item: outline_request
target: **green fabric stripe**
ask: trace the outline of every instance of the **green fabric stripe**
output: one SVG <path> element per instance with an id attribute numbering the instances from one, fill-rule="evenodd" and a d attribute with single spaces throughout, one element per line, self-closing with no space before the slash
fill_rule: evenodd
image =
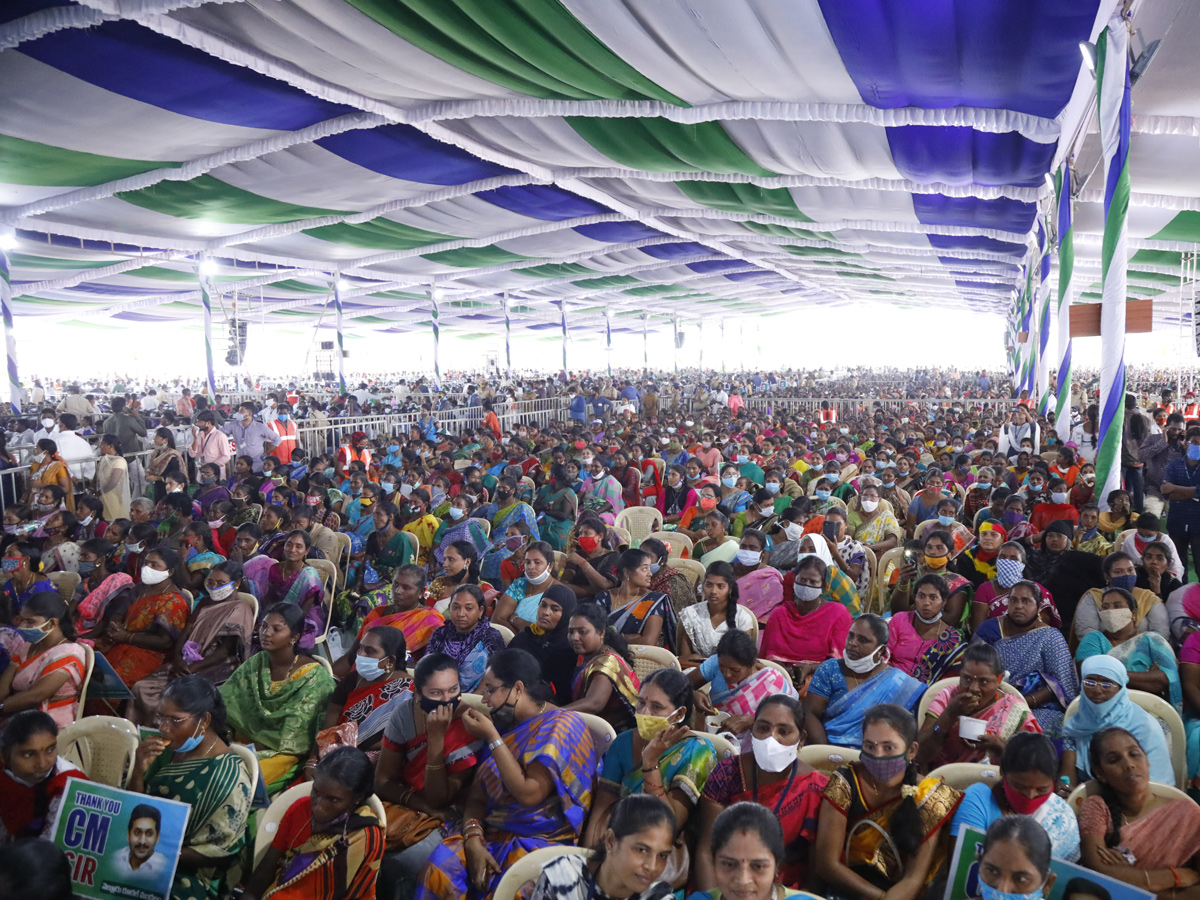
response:
<path id="1" fill-rule="evenodd" d="M 424 259 L 452 266 L 466 268 L 484 267 L 533 258 L 513 253 L 493 245 L 476 248 L 464 248 L 439 252 L 423 255 Z"/>
<path id="2" fill-rule="evenodd" d="M 622 293 L 634 296 L 652 296 L 683 293 L 687 293 L 688 289 L 677 285 L 663 284 L 656 285 L 647 285 L 626 289 Z"/>
<path id="3" fill-rule="evenodd" d="M 681 181 L 675 183 L 691 200 L 711 208 L 738 213 L 771 215 L 808 222 L 813 221 L 798 209 L 789 190 L 785 188 L 762 188 L 752 184 L 731 184 L 715 182 Z M 804 236 L 810 236 L 812 232 L 806 232 Z"/>
<path id="4" fill-rule="evenodd" d="M 1132 282 L 1144 283 L 1148 282 L 1175 285 L 1179 285 L 1181 280 L 1179 275 L 1165 273 L 1147 272 L 1130 269 L 1127 274 L 1128 280 Z"/>
<path id="5" fill-rule="evenodd" d="M 15 267 L 54 270 L 82 270 L 103 267 L 121 261 L 117 259 L 101 260 L 84 260 L 34 256 L 12 251 L 9 255 L 10 266 Z"/>
<path id="6" fill-rule="evenodd" d="M 823 248 L 802 246 L 785 245 L 781 248 L 793 255 L 804 257 L 810 257 L 834 255 L 860 259 L 864 258 L 862 254 L 833 248 Z M 766 233 L 765 229 L 773 229 L 781 226 L 761 225 L 757 223 L 742 223 L 749 229 Z M 784 236 L 808 237 L 808 233 L 801 234 L 793 234 Z M 783 229 L 790 232 L 792 229 Z"/>
<path id="7" fill-rule="evenodd" d="M 575 286 L 593 289 L 606 289 L 644 283 L 639 278 L 629 276 L 612 275 L 571 282 Z"/>
<path id="8" fill-rule="evenodd" d="M 274 200 L 246 191 L 223 182 L 209 175 L 203 175 L 186 182 L 163 182 L 138 191 L 117 193 L 116 197 L 143 208 L 174 217 L 228 224 L 258 225 L 279 224 L 315 217 L 350 214 L 345 211 L 306 207 Z"/>
<path id="9" fill-rule="evenodd" d="M 1130 265 L 1139 264 L 1174 267 L 1178 268 L 1181 264 L 1181 252 L 1142 249 L 1136 252 L 1130 259 Z"/>
<path id="10" fill-rule="evenodd" d="M 639 73 L 587 30 L 558 0 L 346 0 L 349 4 L 422 50 L 474 75 L 526 95 L 550 99 L 607 99 L 658 100 L 685 107 L 686 103 Z"/>
<path id="11" fill-rule="evenodd" d="M 92 186 L 166 167 L 177 168 L 182 163 L 139 160 L 118 158 L 71 150 L 0 134 L 0 183 L 36 186 L 52 186 L 71 187 Z"/>
<path id="12" fill-rule="evenodd" d="M 406 250 L 457 239 L 453 236 L 431 232 L 381 217 L 359 224 L 340 223 L 304 230 L 305 234 L 330 242 L 364 248 L 384 250 Z"/>
<path id="13" fill-rule="evenodd" d="M 293 279 L 289 279 L 272 284 L 272 288 L 298 293 L 311 294 L 331 294 L 330 289 L 326 286 L 313 285 L 305 282 Z"/>
<path id="14" fill-rule="evenodd" d="M 726 174 L 773 176 L 778 174 L 755 163 L 734 141 L 718 121 L 682 125 L 662 118 L 634 118 L 608 119 L 581 117 L 566 117 L 568 124 L 593 147 L 623 166 L 644 171 L 668 172 L 683 171 L 709 171 Z"/>
<path id="15" fill-rule="evenodd" d="M 1194 211 L 1183 211 L 1176 214 L 1172 220 L 1160 231 L 1151 236 L 1153 240 L 1176 241 L 1192 243 L 1200 242 L 1200 212 Z"/>
<path id="16" fill-rule="evenodd" d="M 591 273 L 596 271 L 578 263 L 559 263 L 557 264 L 546 264 L 517 270 L 520 274 L 543 278 L 566 277 Z"/>

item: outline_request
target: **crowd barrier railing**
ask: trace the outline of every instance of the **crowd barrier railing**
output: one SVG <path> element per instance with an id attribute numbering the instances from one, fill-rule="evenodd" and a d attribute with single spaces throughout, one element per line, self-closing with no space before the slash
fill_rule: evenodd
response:
<path id="1" fill-rule="evenodd" d="M 954 408 L 971 410 L 981 409 L 986 413 L 1006 415 L 1019 401 L 1008 399 L 960 397 L 916 399 L 894 398 L 794 398 L 774 396 L 761 397 L 753 396 L 745 399 L 747 408 L 772 414 L 809 415 L 815 420 L 825 404 L 837 413 L 838 419 L 872 414 L 875 409 L 882 409 L 885 413 L 894 415 L 916 410 L 927 414 L 930 410 Z"/>
<path id="2" fill-rule="evenodd" d="M 30 475 L 31 467 L 28 463 L 0 469 L 0 511 L 21 502 L 30 485 Z M 63 461 L 71 472 L 73 485 L 77 489 L 92 489 L 95 485 L 95 468 L 100 458 L 98 454 L 81 458 L 64 458 Z M 148 449 L 135 453 L 122 455 L 127 461 L 134 460 L 141 465 L 132 467 L 129 475 L 131 483 L 131 501 L 141 496 L 140 489 L 145 488 L 144 467 L 152 452 Z M 75 477 L 75 471 L 82 471 L 85 477 Z"/>

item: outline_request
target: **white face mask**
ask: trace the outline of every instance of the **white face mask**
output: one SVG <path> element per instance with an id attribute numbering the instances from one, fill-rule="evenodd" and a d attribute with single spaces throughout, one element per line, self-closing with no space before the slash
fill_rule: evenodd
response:
<path id="1" fill-rule="evenodd" d="M 783 530 L 788 540 L 800 540 L 804 533 L 802 524 L 793 522 L 784 525 Z"/>
<path id="2" fill-rule="evenodd" d="M 864 499 L 860 501 L 860 505 L 863 511 L 869 513 L 875 512 L 879 505 L 880 501 Z"/>
<path id="3" fill-rule="evenodd" d="M 540 585 L 550 578 L 550 570 L 548 568 L 539 575 L 535 576 L 526 575 L 525 577 L 527 582 L 534 585 Z"/>
<path id="4" fill-rule="evenodd" d="M 170 577 L 171 573 L 168 571 L 155 569 L 145 564 L 141 569 L 141 580 L 144 584 L 155 585 L 161 583 Z"/>
<path id="5" fill-rule="evenodd" d="M 761 552 L 750 549 L 739 549 L 737 552 L 737 561 L 744 566 L 751 567 L 759 565 L 761 561 Z"/>
<path id="6" fill-rule="evenodd" d="M 765 738 L 752 737 L 752 748 L 756 763 L 762 770 L 770 772 L 780 772 L 795 764 L 797 760 L 797 747 L 793 745 L 784 745 L 771 735 Z"/>
<path id="7" fill-rule="evenodd" d="M 1113 609 L 1101 610 L 1099 614 L 1102 630 L 1111 634 L 1119 631 L 1133 622 L 1133 612 L 1127 608 L 1117 608 Z"/>
<path id="8" fill-rule="evenodd" d="M 880 647 L 870 655 L 856 660 L 851 659 L 847 656 L 843 657 L 843 662 L 850 670 L 856 674 L 866 674 L 875 668 L 879 663 L 882 654 L 886 647 Z"/>
<path id="9" fill-rule="evenodd" d="M 48 430 L 54 426 L 55 420 L 51 418 L 44 418 L 40 420 L 44 429 Z"/>

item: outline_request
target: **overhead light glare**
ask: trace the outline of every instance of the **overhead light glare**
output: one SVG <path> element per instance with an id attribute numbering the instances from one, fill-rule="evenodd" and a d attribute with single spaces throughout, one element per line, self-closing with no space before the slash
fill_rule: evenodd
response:
<path id="1" fill-rule="evenodd" d="M 1080 41 L 1079 46 L 1085 66 L 1092 75 L 1096 73 L 1098 62 L 1098 57 L 1096 45 L 1087 41 Z"/>
<path id="2" fill-rule="evenodd" d="M 14 250 L 18 245 L 18 241 L 15 233 L 10 230 L 0 230 L 0 249 L 6 250 Z"/>
<path id="3" fill-rule="evenodd" d="M 199 266 L 199 270 L 202 275 L 211 276 L 216 274 L 218 270 L 218 265 L 213 259 L 203 259 Z"/>

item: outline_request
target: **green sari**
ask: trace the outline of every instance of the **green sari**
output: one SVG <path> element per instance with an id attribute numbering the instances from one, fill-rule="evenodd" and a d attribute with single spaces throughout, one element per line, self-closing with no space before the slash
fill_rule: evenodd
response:
<path id="1" fill-rule="evenodd" d="M 569 512 L 570 516 L 561 520 L 551 516 L 542 516 L 540 523 L 541 537 L 550 544 L 553 549 L 562 552 L 566 551 L 570 533 L 575 523 L 575 516 L 577 505 L 574 493 L 569 487 L 548 496 L 546 505 L 558 512 Z"/>
<path id="2" fill-rule="evenodd" d="M 244 846 L 253 790 L 249 776 L 239 757 L 231 752 L 212 757 L 178 762 L 173 751 L 167 750 L 152 762 L 145 775 L 145 793 L 150 796 L 170 799 L 190 804 L 191 809 L 184 838 L 184 846 L 214 861 L 213 865 L 192 869 L 181 866 L 177 869 L 170 893 L 171 900 L 209 900 L 217 897 L 228 874 L 236 881 L 236 872 L 217 862 L 240 854 Z"/>

